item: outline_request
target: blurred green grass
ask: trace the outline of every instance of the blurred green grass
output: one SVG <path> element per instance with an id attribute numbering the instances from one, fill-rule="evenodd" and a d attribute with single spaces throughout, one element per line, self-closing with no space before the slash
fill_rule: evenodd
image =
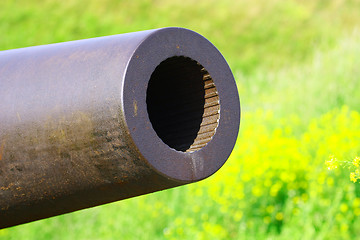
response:
<path id="1" fill-rule="evenodd" d="M 0 4 L 0 50 L 31 46 L 171 26 L 185 27 L 198 32 L 215 44 L 229 62 L 238 84 L 243 114 L 238 143 L 231 157 L 222 169 L 213 176 L 199 183 L 36 222 L 7 229 L 0 231 L 0 239 L 231 239 L 355 239 L 359 234 L 360 190 L 357 184 L 351 184 L 345 171 L 327 172 L 323 163 L 331 153 L 343 158 L 351 158 L 359 154 L 360 132 L 359 108 L 360 44 L 359 19 L 360 0 L 314 1 L 306 0 L 204 1 L 125 0 L 121 1 L 110 0 L 96 1 L 74 0 L 63 1 L 55 0 L 38 1 L 32 0 L 2 0 Z"/>
<path id="2" fill-rule="evenodd" d="M 137 1 L 125 0 L 119 1 L 111 0 L 97 1 L 75 0 L 62 1 L 56 0 L 39 1 L 33 0 L 2 0 L 0 4 L 0 29 L 2 33 L 0 40 L 0 49 L 7 49 L 115 34 L 168 26 L 176 26 L 189 28 L 202 34 L 212 41 L 220 50 L 230 62 L 232 67 L 243 73 L 250 73 L 259 68 L 278 69 L 293 63 L 306 60 L 312 55 L 315 49 L 326 49 L 332 46 L 343 32 L 353 28 L 357 23 L 359 2 L 355 0 L 351 1 L 282 1 L 278 0 L 232 1 L 228 0 L 220 1 L 194 1 L 190 0 L 178 1 L 167 1 L 161 0 L 155 1 L 141 0 Z"/>

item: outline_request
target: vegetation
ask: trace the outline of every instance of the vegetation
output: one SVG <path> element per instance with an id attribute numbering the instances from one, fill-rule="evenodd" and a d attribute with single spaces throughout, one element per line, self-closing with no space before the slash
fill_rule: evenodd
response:
<path id="1" fill-rule="evenodd" d="M 231 239 L 355 239 L 360 233 L 360 184 L 349 181 L 349 169 L 340 167 L 333 171 L 328 171 L 324 161 L 330 161 L 329 156 L 351 161 L 360 155 L 360 80 L 360 49 L 359 14 L 360 0 L 315 1 L 307 0 L 204 1 L 184 0 L 180 1 L 116 0 L 91 1 L 79 0 L 47 0 L 40 3 L 35 0 L 1 0 L 0 5 L 0 50 L 115 34 L 168 26 L 177 26 L 189 28 L 202 34 L 215 44 L 229 62 L 238 84 L 242 108 L 241 128 L 237 144 L 230 158 L 223 168 L 213 176 L 201 182 L 78 212 L 6 229 L 0 231 L 0 239 Z"/>

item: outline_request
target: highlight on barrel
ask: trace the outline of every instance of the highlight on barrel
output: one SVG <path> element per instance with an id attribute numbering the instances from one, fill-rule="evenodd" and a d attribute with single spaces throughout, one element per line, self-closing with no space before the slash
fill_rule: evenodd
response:
<path id="1" fill-rule="evenodd" d="M 0 52 L 0 228 L 8 227 L 161 190 L 199 181 L 213 174 L 225 163 L 235 145 L 240 121 L 240 103 L 234 78 L 228 65 L 219 51 L 206 39 L 193 31 L 181 28 L 164 28 L 152 30 L 4 51 Z"/>

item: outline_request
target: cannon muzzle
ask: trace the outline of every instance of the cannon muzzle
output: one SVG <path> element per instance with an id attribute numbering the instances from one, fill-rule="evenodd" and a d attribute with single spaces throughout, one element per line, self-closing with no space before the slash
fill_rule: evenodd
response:
<path id="1" fill-rule="evenodd" d="M 198 181 L 215 173 L 225 162 L 231 153 L 237 137 L 240 119 L 240 107 L 237 89 L 230 69 L 220 52 L 207 40 L 197 33 L 181 28 L 164 28 L 153 30 L 10 50 L 0 52 L 0 228 L 7 227 L 45 218 Z"/>

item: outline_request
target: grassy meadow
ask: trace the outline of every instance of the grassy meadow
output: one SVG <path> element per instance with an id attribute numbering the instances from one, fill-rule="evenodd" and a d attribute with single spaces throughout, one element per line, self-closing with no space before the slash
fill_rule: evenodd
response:
<path id="1" fill-rule="evenodd" d="M 351 160 L 360 153 L 360 0 L 286 0 L 222 1 L 208 0 L 156 1 L 140 0 L 104 0 L 100 1 L 70 0 L 0 0 L 0 50 L 31 46 L 171 26 L 185 27 L 198 32 L 210 40 L 223 54 L 232 69 L 238 85 L 242 109 L 241 127 L 237 143 L 229 160 L 216 174 L 201 182 L 23 225 L 0 230 L 0 240 L 43 239 L 235 239 L 355 239 L 360 235 L 360 184 L 350 182 L 348 169 L 344 168 L 328 171 L 324 163 L 331 154 L 342 160 Z"/>

